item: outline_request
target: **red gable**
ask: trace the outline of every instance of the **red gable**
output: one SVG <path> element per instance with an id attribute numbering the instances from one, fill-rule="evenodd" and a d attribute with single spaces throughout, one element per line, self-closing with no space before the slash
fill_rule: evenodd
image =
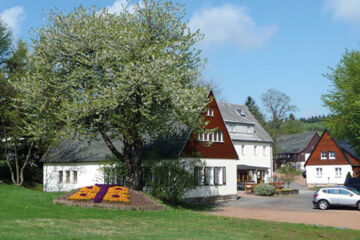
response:
<path id="1" fill-rule="evenodd" d="M 326 130 L 325 130 L 320 138 L 320 139 L 315 147 L 315 148 L 309 157 L 305 165 L 307 166 L 310 165 L 350 165 L 350 164 L 344 152 L 340 149 L 336 143 L 331 137 L 328 131 Z M 335 152 L 335 159 L 331 159 L 329 155 L 330 155 L 330 152 Z M 325 152 L 327 156 L 323 158 L 325 159 L 321 159 L 321 152 Z"/>
<path id="2" fill-rule="evenodd" d="M 232 159 L 238 159 L 238 157 L 229 135 L 217 104 L 216 100 L 212 91 L 211 91 L 208 97 L 213 99 L 209 105 L 209 114 L 205 113 L 205 121 L 209 121 L 209 123 L 206 127 L 206 129 L 211 129 L 218 128 L 219 133 L 222 132 L 222 142 L 218 141 L 212 141 L 211 137 L 219 140 L 219 135 L 214 137 L 215 134 L 209 137 L 211 142 L 213 143 L 209 146 L 198 140 L 198 135 L 194 132 L 190 135 L 189 139 L 184 148 L 182 156 L 196 156 L 206 158 Z"/>

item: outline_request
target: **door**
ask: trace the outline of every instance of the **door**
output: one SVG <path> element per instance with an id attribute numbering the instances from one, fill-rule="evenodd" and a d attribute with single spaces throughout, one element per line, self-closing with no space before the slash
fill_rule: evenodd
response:
<path id="1" fill-rule="evenodd" d="M 340 200 L 339 197 L 340 197 L 339 190 L 337 189 L 328 189 L 327 194 L 328 192 L 329 203 L 333 205 L 338 205 Z"/>
<path id="2" fill-rule="evenodd" d="M 356 203 L 358 199 L 354 196 L 354 194 L 344 189 L 339 189 L 339 195 L 338 199 L 339 203 L 337 204 L 342 205 L 351 206 L 355 206 Z"/>

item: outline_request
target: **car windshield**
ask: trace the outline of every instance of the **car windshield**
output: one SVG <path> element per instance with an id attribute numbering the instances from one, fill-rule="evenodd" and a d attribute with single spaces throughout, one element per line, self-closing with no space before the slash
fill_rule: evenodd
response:
<path id="1" fill-rule="evenodd" d="M 360 195 L 360 193 L 357 189 L 351 188 L 348 189 L 350 190 L 355 193 L 355 194 Z"/>

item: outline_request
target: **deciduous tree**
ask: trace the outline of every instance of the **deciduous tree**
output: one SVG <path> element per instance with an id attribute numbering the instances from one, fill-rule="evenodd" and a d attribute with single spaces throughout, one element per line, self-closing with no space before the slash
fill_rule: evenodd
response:
<path id="1" fill-rule="evenodd" d="M 295 111 L 296 107 L 294 105 L 290 105 L 290 97 L 288 96 L 284 93 L 274 89 L 270 89 L 265 93 L 263 94 L 261 98 L 264 106 L 271 116 L 271 123 L 273 127 L 274 131 L 273 137 L 275 141 L 276 142 L 278 138 L 281 125 L 286 119 L 289 113 Z"/>
<path id="2" fill-rule="evenodd" d="M 331 131 L 332 135 L 338 138 L 345 138 L 350 140 L 351 145 L 359 155 L 360 151 L 360 73 L 360 50 L 351 50 L 353 51 L 346 50 L 336 68 L 330 68 L 331 72 L 325 75 L 331 82 L 333 87 L 326 94 L 322 95 L 322 99 L 325 105 L 329 108 L 331 115 L 326 121 L 326 124 Z"/>
<path id="3" fill-rule="evenodd" d="M 197 81 L 204 64 L 199 52 L 194 46 L 202 37 L 199 33 L 190 31 L 184 18 L 185 14 L 184 7 L 167 1 L 142 0 L 116 15 L 95 8 L 87 9 L 80 7 L 69 13 L 53 11 L 49 14 L 47 23 L 37 31 L 37 36 L 34 40 L 32 60 L 34 70 L 29 81 L 36 87 L 32 90 L 39 99 L 43 99 L 44 105 L 54 112 L 54 117 L 66 124 L 66 129 L 73 129 L 90 137 L 96 137 L 99 133 L 114 156 L 128 168 L 128 174 L 125 185 L 135 188 L 141 188 L 141 176 L 142 152 L 144 144 L 165 131 L 171 131 L 180 124 L 186 125 L 190 128 L 195 128 L 198 124 L 198 116 L 207 103 L 208 89 L 200 86 Z M 120 139 L 124 145 L 118 149 L 113 143 L 113 139 Z"/>

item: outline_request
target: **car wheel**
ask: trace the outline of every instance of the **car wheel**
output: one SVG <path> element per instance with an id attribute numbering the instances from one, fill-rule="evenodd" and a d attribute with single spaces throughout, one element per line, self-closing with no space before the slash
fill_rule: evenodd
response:
<path id="1" fill-rule="evenodd" d="M 319 209 L 324 210 L 325 210 L 329 208 L 329 204 L 328 201 L 324 200 L 320 200 L 318 204 Z"/>
<path id="2" fill-rule="evenodd" d="M 359 210 L 360 212 L 360 201 L 358 202 L 357 202 L 356 206 L 357 210 Z"/>

